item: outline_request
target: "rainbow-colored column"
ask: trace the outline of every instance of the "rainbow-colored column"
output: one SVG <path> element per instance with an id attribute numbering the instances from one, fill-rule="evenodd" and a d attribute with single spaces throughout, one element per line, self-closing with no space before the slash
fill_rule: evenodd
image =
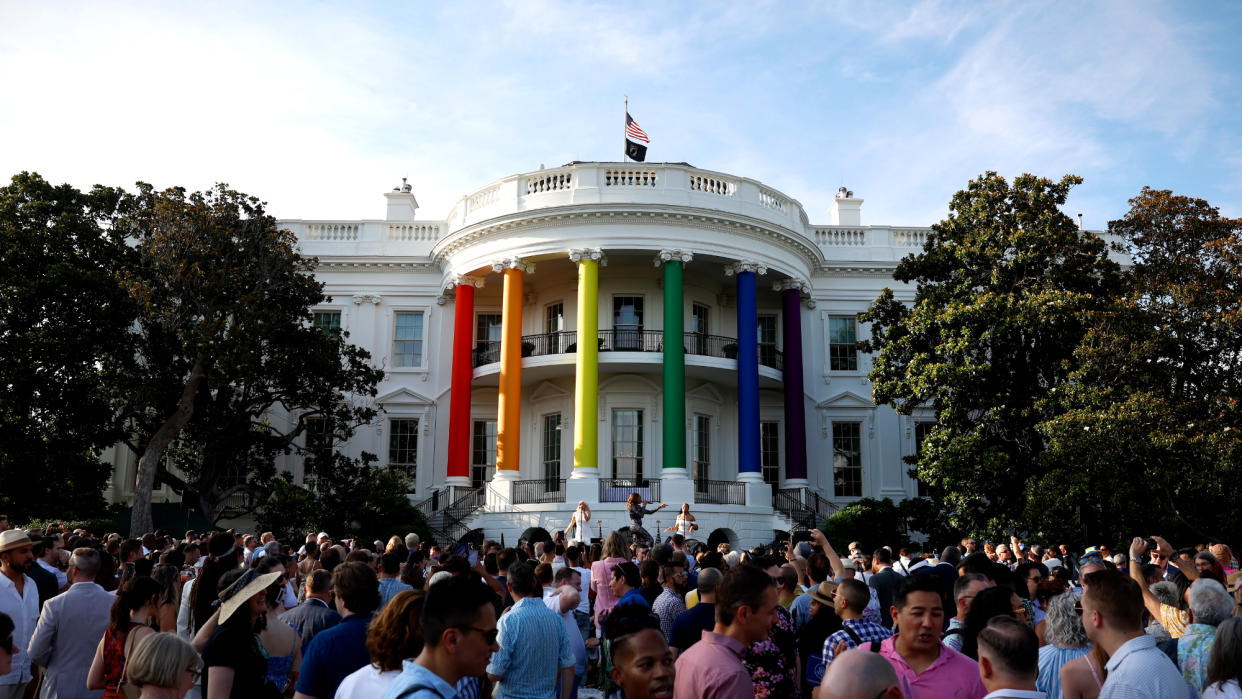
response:
<path id="1" fill-rule="evenodd" d="M 738 480 L 761 482 L 760 425 L 758 369 L 758 341 L 756 276 L 767 272 L 766 267 L 758 263 L 746 261 L 740 261 L 725 268 L 726 275 L 736 275 L 737 315 L 737 386 L 738 408 Z"/>
<path id="2" fill-rule="evenodd" d="M 653 263 L 663 269 L 663 337 L 662 396 L 663 402 L 662 479 L 687 478 L 685 355 L 684 319 L 685 315 L 683 273 L 685 264 L 691 261 L 692 253 L 680 250 L 660 250 Z"/>
<path id="3" fill-rule="evenodd" d="M 502 323 L 497 432 L 498 436 L 496 478 L 504 480 L 517 480 L 520 469 L 521 343 L 523 291 L 523 273 L 533 273 L 534 266 L 514 257 L 493 264 L 493 271 L 503 273 Z"/>
<path id="4" fill-rule="evenodd" d="M 804 487 L 808 485 L 807 472 L 806 425 L 804 388 L 801 308 L 803 295 L 809 293 L 809 285 L 799 280 L 789 279 L 774 283 L 774 290 L 782 294 L 784 363 L 783 368 L 783 378 L 785 457 L 785 487 Z"/>
<path id="5" fill-rule="evenodd" d="M 449 415 L 449 435 L 446 485 L 467 487 L 471 485 L 469 458 L 470 454 L 470 422 L 472 367 L 472 351 L 475 288 L 483 286 L 483 281 L 475 277 L 462 275 L 456 277 L 451 283 L 455 290 L 455 302 Z"/>
<path id="6" fill-rule="evenodd" d="M 570 249 L 569 256 L 577 265 L 578 279 L 576 343 L 577 347 L 574 404 L 574 442 L 572 479 L 598 478 L 598 286 L 599 265 L 607 263 L 600 248 Z"/>

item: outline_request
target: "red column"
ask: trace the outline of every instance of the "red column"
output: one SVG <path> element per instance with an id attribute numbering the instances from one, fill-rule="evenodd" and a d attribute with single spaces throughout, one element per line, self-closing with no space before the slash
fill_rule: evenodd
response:
<path id="1" fill-rule="evenodd" d="M 470 426 L 472 367 L 472 350 L 475 288 L 471 278 L 458 279 L 456 288 L 449 417 L 448 461 L 447 466 L 448 485 L 470 485 Z"/>

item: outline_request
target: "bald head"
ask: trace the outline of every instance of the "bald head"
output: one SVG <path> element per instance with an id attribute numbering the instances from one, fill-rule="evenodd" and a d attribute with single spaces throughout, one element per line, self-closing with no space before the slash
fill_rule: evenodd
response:
<path id="1" fill-rule="evenodd" d="M 820 699 L 853 699 L 859 697 L 902 697 L 896 674 L 889 662 L 879 654 L 856 648 L 837 656 L 829 666 L 820 686 Z"/>

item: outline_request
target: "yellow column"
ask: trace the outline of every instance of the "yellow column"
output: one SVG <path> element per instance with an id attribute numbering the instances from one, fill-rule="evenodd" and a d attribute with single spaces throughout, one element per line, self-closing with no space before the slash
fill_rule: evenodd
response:
<path id="1" fill-rule="evenodd" d="M 577 327 L 577 345 L 574 414 L 574 471 L 572 478 L 597 478 L 598 470 L 598 270 L 604 254 L 598 249 L 570 250 L 570 257 L 578 266 Z"/>
<path id="2" fill-rule="evenodd" d="M 518 257 L 493 264 L 493 269 L 503 273 L 502 323 L 497 432 L 497 476 L 508 479 L 515 479 L 520 469 L 520 441 L 521 365 L 523 282 L 523 272 L 533 271 L 533 266 L 522 263 Z"/>

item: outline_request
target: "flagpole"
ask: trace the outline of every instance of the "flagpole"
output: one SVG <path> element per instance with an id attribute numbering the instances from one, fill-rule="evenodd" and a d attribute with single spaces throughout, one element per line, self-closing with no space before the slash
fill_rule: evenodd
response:
<path id="1" fill-rule="evenodd" d="M 624 109 L 625 111 L 624 115 L 625 119 L 623 122 L 623 129 L 626 124 L 628 124 L 629 115 L 628 114 L 628 95 L 625 95 L 625 105 Z M 623 158 L 622 162 L 626 162 L 628 155 L 624 146 L 623 147 Z"/>

